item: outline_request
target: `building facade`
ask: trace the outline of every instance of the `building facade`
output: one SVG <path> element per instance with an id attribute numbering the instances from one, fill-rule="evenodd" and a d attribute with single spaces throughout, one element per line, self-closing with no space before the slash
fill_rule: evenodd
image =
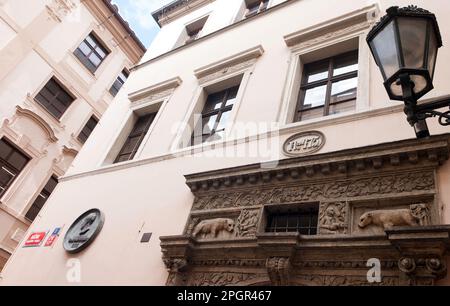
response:
<path id="1" fill-rule="evenodd" d="M 390 6 L 416 5 L 436 13 L 444 42 L 450 37 L 448 16 L 450 7 L 439 0 L 357 0 L 334 2 L 322 0 L 259 1 L 247 0 L 176 0 L 152 14 L 162 29 L 139 65 L 133 68 L 128 83 L 105 113 L 101 126 L 97 128 L 63 178 L 29 233 L 52 233 L 54 228 L 62 229 L 58 240 L 49 247 L 41 245 L 30 249 L 23 240 L 2 273 L 2 284 L 221 285 L 368 285 L 368 267 L 379 266 L 382 278 L 373 282 L 383 285 L 449 284 L 447 248 L 449 244 L 450 194 L 449 129 L 441 126 L 433 119 L 428 122 L 432 137 L 418 141 L 404 114 L 402 103 L 390 101 L 383 86 L 383 80 L 366 43 L 367 33 Z M 440 99 L 450 93 L 449 72 L 450 48 L 440 49 L 434 80 L 435 89 L 423 99 Z M 73 227 L 74 220 L 87 211 L 88 215 Z M 86 241 L 92 242 L 81 252 L 73 254 Z"/>
<path id="2" fill-rule="evenodd" d="M 127 71 L 138 62 L 145 52 L 145 48 L 109 1 L 47 0 L 30 1 L 26 0 L 1 0 L 0 5 L 0 103 L 1 126 L 0 131 L 0 177 L 0 271 L 32 222 L 40 217 L 40 210 L 58 183 L 58 179 L 63 176 L 95 127 L 125 80 Z"/>

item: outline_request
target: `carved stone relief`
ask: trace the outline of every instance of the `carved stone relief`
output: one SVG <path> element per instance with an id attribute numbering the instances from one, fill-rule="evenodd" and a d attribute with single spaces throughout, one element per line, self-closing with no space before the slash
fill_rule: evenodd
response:
<path id="1" fill-rule="evenodd" d="M 319 234 L 346 234 L 348 227 L 348 202 L 325 202 L 320 204 L 319 221 Z"/>
<path id="2" fill-rule="evenodd" d="M 434 190 L 434 176 L 433 172 L 420 172 L 368 178 L 342 180 L 325 183 L 318 183 L 306 185 L 299 185 L 292 187 L 255 188 L 248 190 L 217 193 L 200 195 L 196 197 L 192 210 L 199 210 L 253 206 L 261 206 L 267 204 L 292 203 L 311 201 L 318 201 L 330 199 L 342 199 L 375 195 L 402 193 L 417 191 L 430 190 Z"/>
<path id="3" fill-rule="evenodd" d="M 234 233 L 235 220 L 224 218 L 219 218 L 215 219 L 212 219 L 200 221 L 195 227 L 192 233 L 193 238 L 212 239 L 219 238 L 223 238 L 224 235 L 228 235 Z"/>
<path id="4" fill-rule="evenodd" d="M 260 211 L 259 209 L 255 209 L 251 210 L 243 209 L 237 220 L 236 231 L 236 236 L 239 237 L 254 237 L 256 233 L 259 220 L 260 216 Z"/>
<path id="5" fill-rule="evenodd" d="M 50 4 L 46 6 L 47 10 L 48 13 L 51 18 L 58 22 L 61 22 L 63 18 L 69 14 L 77 7 L 75 3 L 71 0 L 52 0 Z"/>

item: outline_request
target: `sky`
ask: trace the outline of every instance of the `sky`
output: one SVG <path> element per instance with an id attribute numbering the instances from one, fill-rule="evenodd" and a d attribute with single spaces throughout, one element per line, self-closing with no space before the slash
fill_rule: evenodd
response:
<path id="1" fill-rule="evenodd" d="M 119 7 L 119 11 L 122 16 L 129 24 L 146 47 L 149 47 L 154 38 L 158 32 L 159 27 L 152 17 L 151 13 L 157 10 L 167 4 L 174 0 L 111 0 L 115 4 Z"/>

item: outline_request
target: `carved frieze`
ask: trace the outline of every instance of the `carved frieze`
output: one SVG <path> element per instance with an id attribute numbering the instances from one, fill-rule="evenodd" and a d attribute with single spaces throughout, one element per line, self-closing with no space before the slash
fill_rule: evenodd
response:
<path id="1" fill-rule="evenodd" d="M 237 220 L 236 231 L 236 236 L 239 237 L 254 237 L 256 233 L 257 227 L 259 221 L 260 215 L 260 209 L 255 209 L 251 210 L 247 209 L 243 209 Z"/>
<path id="2" fill-rule="evenodd" d="M 192 273 L 188 282 L 189 286 L 225 286 L 238 285 L 261 277 L 260 275 L 253 273 L 228 272 L 227 272 L 203 272 L 199 273 Z"/>
<path id="3" fill-rule="evenodd" d="M 254 188 L 249 190 L 207 194 L 197 196 L 193 206 L 193 210 L 198 210 L 239 207 L 256 206 L 261 206 L 267 204 L 292 203 L 310 201 L 320 201 L 330 199 L 344 199 L 374 195 L 397 194 L 418 191 L 434 191 L 434 173 L 430 171 L 428 172 L 415 172 L 403 174 L 395 174 L 388 176 L 342 180 L 324 183 L 316 183 L 291 187 Z"/>
<path id="4" fill-rule="evenodd" d="M 61 22 L 63 18 L 72 12 L 77 6 L 72 0 L 52 0 L 50 4 L 45 6 L 50 17 L 56 21 Z"/>

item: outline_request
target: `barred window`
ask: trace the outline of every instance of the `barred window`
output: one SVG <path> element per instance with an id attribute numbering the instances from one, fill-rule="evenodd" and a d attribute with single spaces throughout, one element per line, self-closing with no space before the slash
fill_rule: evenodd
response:
<path id="1" fill-rule="evenodd" d="M 269 212 L 267 222 L 266 232 L 280 233 L 285 232 L 297 232 L 303 235 L 317 235 L 318 219 L 318 205 L 306 205 L 306 207 L 300 207 L 296 209 L 289 211 L 277 211 Z"/>

